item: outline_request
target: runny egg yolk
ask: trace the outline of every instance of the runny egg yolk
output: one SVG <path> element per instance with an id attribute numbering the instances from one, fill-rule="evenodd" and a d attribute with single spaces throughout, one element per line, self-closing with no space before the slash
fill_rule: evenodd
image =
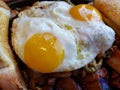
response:
<path id="1" fill-rule="evenodd" d="M 64 51 L 60 43 L 56 37 L 50 33 L 43 33 L 39 34 L 36 34 L 31 37 L 26 43 L 24 49 L 24 53 L 25 63 L 30 67 L 33 69 L 43 73 L 48 73 L 56 69 L 63 61 L 64 55 Z"/>
<path id="2" fill-rule="evenodd" d="M 82 21 L 95 20 L 102 20 L 102 16 L 100 12 L 95 8 L 92 6 L 84 4 L 80 4 L 80 5 L 73 6 L 70 10 L 70 15 L 75 19 Z"/>

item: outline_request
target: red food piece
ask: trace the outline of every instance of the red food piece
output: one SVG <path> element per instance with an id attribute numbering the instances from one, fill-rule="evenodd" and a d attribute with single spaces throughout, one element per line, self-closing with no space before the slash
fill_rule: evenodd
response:
<path id="1" fill-rule="evenodd" d="M 120 89 L 120 74 L 118 72 L 114 71 L 113 72 L 111 78 L 110 76 L 109 84 L 112 86 L 118 88 L 116 89 Z"/>
<path id="2" fill-rule="evenodd" d="M 44 90 L 53 90 L 53 86 L 47 85 L 46 85 L 41 89 Z"/>
<path id="3" fill-rule="evenodd" d="M 107 64 L 117 71 L 118 72 L 120 73 L 120 50 L 118 49 L 114 49 L 111 55 L 111 56 L 107 62 Z"/>
<path id="4" fill-rule="evenodd" d="M 102 89 L 101 85 L 99 81 L 99 77 L 97 73 L 96 72 L 90 73 L 89 73 L 84 70 L 80 71 L 79 83 L 80 82 L 83 89 L 84 90 L 102 90 Z"/>
<path id="5" fill-rule="evenodd" d="M 54 90 L 82 90 L 80 86 L 76 84 L 76 82 L 70 78 L 60 78 L 56 83 L 56 89 Z"/>

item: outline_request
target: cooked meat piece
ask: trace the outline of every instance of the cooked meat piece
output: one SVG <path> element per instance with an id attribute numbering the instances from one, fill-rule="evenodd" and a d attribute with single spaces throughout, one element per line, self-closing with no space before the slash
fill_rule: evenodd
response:
<path id="1" fill-rule="evenodd" d="M 101 83 L 100 85 L 99 79 L 99 75 L 98 77 L 97 72 L 89 73 L 83 69 L 83 70 L 80 71 L 79 82 L 80 82 L 83 89 L 86 90 L 102 90 Z"/>
<path id="2" fill-rule="evenodd" d="M 110 58 L 108 59 L 107 64 L 109 65 L 118 72 L 120 73 L 120 50 L 118 49 L 114 49 Z"/>
<path id="3" fill-rule="evenodd" d="M 56 83 L 55 90 L 83 90 L 81 88 L 75 81 L 70 78 L 60 78 Z"/>
<path id="4" fill-rule="evenodd" d="M 120 74 L 118 72 L 114 71 L 112 72 L 112 76 L 109 77 L 109 83 L 111 87 L 114 87 L 114 89 L 119 90 L 120 88 Z"/>
<path id="5" fill-rule="evenodd" d="M 53 87 L 54 86 L 46 85 L 41 89 L 44 90 L 54 90 Z"/>
<path id="6" fill-rule="evenodd" d="M 52 77 L 59 78 L 70 77 L 71 76 L 71 72 L 57 72 L 53 73 L 50 73 L 49 76 Z"/>

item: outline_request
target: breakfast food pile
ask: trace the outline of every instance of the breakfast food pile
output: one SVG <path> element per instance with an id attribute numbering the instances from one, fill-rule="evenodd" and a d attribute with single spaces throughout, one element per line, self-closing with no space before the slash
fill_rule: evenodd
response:
<path id="1" fill-rule="evenodd" d="M 6 0 L 4 1 L 9 5 L 7 6 L 2 0 L 2 4 L 0 10 L 0 14 L 4 16 L 1 16 L 0 19 L 2 20 L 0 24 L 0 29 L 4 32 L 0 32 L 2 38 L 0 38 L 1 42 L 1 59 L 0 66 L 3 70 L 0 76 L 0 89 L 5 90 L 39 90 L 101 90 L 120 89 L 120 67 L 119 69 L 120 61 L 119 59 L 120 55 L 119 46 L 120 42 L 119 37 L 113 24 L 112 25 L 107 22 L 108 19 L 104 18 L 103 15 L 106 15 L 106 17 L 111 17 L 110 15 L 108 16 L 101 10 L 101 8 L 99 12 L 99 3 L 101 6 L 103 2 L 108 0 L 94 0 L 93 5 L 85 4 L 80 4 L 76 5 L 70 4 L 73 2 L 61 1 L 36 1 L 32 5 L 19 8 L 11 9 L 8 6 L 11 6 L 12 4 Z M 2 10 L 6 10 L 8 16 L 6 20 L 5 14 L 7 14 Z M 9 22 L 9 28 L 7 27 Z M 10 17 L 10 12 L 11 14 L 11 20 Z M 6 70 L 3 69 L 6 68 Z M 7 79 L 4 78 L 7 77 Z M 7 87 L 4 86 L 7 85 Z"/>

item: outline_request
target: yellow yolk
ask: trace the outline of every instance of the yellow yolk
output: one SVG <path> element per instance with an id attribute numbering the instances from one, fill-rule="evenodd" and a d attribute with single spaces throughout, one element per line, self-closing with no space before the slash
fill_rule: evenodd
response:
<path id="1" fill-rule="evenodd" d="M 33 69 L 43 73 L 48 73 L 54 70 L 62 63 L 64 56 L 64 51 L 60 43 L 57 39 L 56 37 L 49 33 L 42 33 L 40 34 L 36 34 L 31 37 L 26 43 L 24 49 L 24 53 L 25 63 L 30 67 Z"/>
<path id="2" fill-rule="evenodd" d="M 95 8 L 92 6 L 84 4 L 79 4 L 81 5 L 73 6 L 70 10 L 70 15 L 75 19 L 83 21 L 91 20 L 95 19 L 93 20 L 102 20 L 102 16 L 100 12 Z"/>

